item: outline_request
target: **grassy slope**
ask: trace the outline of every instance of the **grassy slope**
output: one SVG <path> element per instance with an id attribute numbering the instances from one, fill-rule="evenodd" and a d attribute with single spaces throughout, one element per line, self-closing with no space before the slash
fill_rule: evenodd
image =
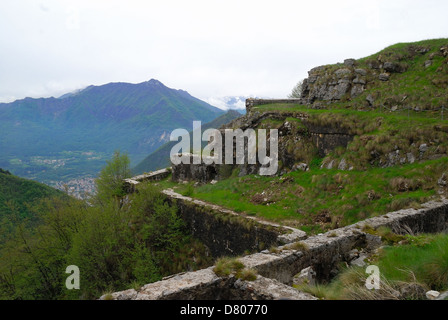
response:
<path id="1" fill-rule="evenodd" d="M 340 274 L 328 284 L 306 285 L 295 286 L 299 289 L 310 293 L 322 299 L 331 300 L 359 299 L 364 300 L 380 299 L 385 300 L 396 299 L 407 300 L 426 299 L 424 292 L 431 290 L 444 291 L 448 289 L 448 234 L 442 234 L 434 235 L 423 234 L 416 236 L 394 236 L 403 243 L 390 244 L 369 259 L 369 263 L 378 266 L 381 278 L 379 290 L 368 290 L 364 285 L 368 276 L 363 267 L 342 267 Z M 416 286 L 423 290 L 416 290 Z"/>
<path id="2" fill-rule="evenodd" d="M 443 105 L 448 108 L 448 94 L 446 90 L 448 83 L 448 57 L 444 57 L 439 48 L 448 45 L 448 39 L 436 39 L 410 43 L 400 43 L 386 48 L 376 54 L 357 60 L 356 68 L 363 68 L 369 71 L 367 77 L 369 81 L 364 92 L 356 98 L 349 99 L 343 98 L 340 103 L 332 104 L 332 108 L 337 107 L 346 107 L 363 108 L 367 107 L 366 96 L 371 95 L 375 98 L 374 107 L 377 108 L 398 106 L 398 108 L 417 107 L 421 110 L 431 110 L 438 109 Z M 373 70 L 368 66 L 379 62 L 392 62 L 406 68 L 405 72 L 391 73 L 390 81 L 380 81 L 377 76 L 383 71 L 379 69 Z M 326 65 L 322 72 L 331 72 L 346 66 L 342 64 Z M 432 64 L 428 67 L 424 67 L 427 60 L 432 60 Z M 425 48 L 424 52 L 418 51 Z"/>
<path id="3" fill-rule="evenodd" d="M 313 166 L 309 172 L 292 172 L 279 177 L 265 177 L 252 175 L 241 177 L 236 176 L 220 181 L 214 185 L 206 184 L 193 189 L 186 185 L 178 185 L 172 182 L 163 182 L 162 187 L 175 187 L 178 192 L 227 207 L 240 212 L 298 227 L 312 233 L 317 233 L 337 227 L 350 224 L 363 219 L 407 207 L 418 207 L 419 203 L 425 202 L 436 195 L 437 181 L 432 177 L 439 177 L 448 167 L 448 158 L 441 159 L 405 165 L 400 167 L 378 168 L 362 171 L 346 171 L 322 169 Z M 410 189 L 404 190 L 401 186 L 407 184 Z"/>
<path id="4" fill-rule="evenodd" d="M 292 172 L 279 177 L 237 176 L 238 172 L 234 172 L 233 176 L 214 185 L 205 185 L 194 188 L 183 185 L 176 186 L 179 192 L 228 207 L 237 211 L 296 226 L 313 233 L 352 223 L 373 216 L 408 207 L 418 207 L 420 203 L 438 197 L 437 179 L 444 173 L 448 174 L 448 159 L 446 155 L 448 144 L 448 121 L 442 120 L 440 111 L 414 112 L 403 111 L 387 112 L 383 106 L 365 113 L 365 96 L 376 91 L 384 92 L 377 100 L 378 106 L 399 93 L 408 96 L 407 101 L 428 109 L 441 103 L 446 96 L 446 89 L 441 90 L 430 81 L 437 79 L 441 81 L 446 77 L 448 66 L 440 66 L 445 59 L 435 54 L 432 66 L 427 69 L 423 66 L 429 55 L 438 51 L 441 45 L 448 43 L 446 39 L 417 42 L 414 47 L 426 46 L 429 50 L 426 54 L 409 55 L 411 44 L 400 44 L 387 48 L 379 53 L 358 61 L 360 68 L 382 55 L 408 64 L 406 72 L 393 74 L 387 83 L 377 81 L 361 96 L 355 99 L 332 104 L 326 109 L 312 109 L 307 106 L 274 104 L 254 107 L 252 111 L 264 111 L 308 113 L 309 121 L 317 125 L 332 124 L 345 127 L 347 131 L 355 135 L 355 139 L 348 146 L 347 150 L 337 149 L 324 159 L 319 159 L 314 155 L 310 158 L 311 170 L 306 172 Z M 428 146 L 427 156 L 434 159 L 380 169 L 378 160 L 372 159 L 371 153 L 379 154 L 383 159 L 398 146 L 402 155 L 411 152 L 418 156 L 418 147 L 425 142 Z M 355 168 L 351 171 L 320 169 L 320 164 L 328 159 L 344 159 Z M 283 120 L 266 119 L 259 126 L 277 128 L 283 124 Z M 299 121 L 293 117 L 285 118 L 294 123 Z M 326 66 L 337 70 L 342 65 Z M 165 182 L 165 186 L 175 186 L 172 182 Z"/>

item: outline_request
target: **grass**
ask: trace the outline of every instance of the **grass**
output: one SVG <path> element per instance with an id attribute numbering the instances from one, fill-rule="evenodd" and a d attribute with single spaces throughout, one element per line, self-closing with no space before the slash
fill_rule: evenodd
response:
<path id="1" fill-rule="evenodd" d="M 381 132 L 386 132 L 389 130 L 407 131 L 411 128 L 420 127 L 432 127 L 436 125 L 448 125 L 448 116 L 446 113 L 442 121 L 440 112 L 427 113 L 411 111 L 386 112 L 386 109 L 373 109 L 368 112 L 349 108 L 342 103 L 332 103 L 331 108 L 325 109 L 314 109 L 304 105 L 294 104 L 274 104 L 260 105 L 252 108 L 261 112 L 274 111 L 280 114 L 284 113 L 288 115 L 284 118 L 290 122 L 294 119 L 298 123 L 298 119 L 293 116 L 289 116 L 289 113 L 293 115 L 298 113 L 310 116 L 306 121 L 311 124 L 321 126 L 331 124 L 335 126 L 341 126 L 350 132 L 355 134 L 366 133 L 379 133 L 376 131 L 381 125 Z M 445 111 L 448 114 L 448 105 Z M 266 124 L 259 127 L 268 127 Z M 279 127 L 278 124 L 272 127 Z"/>
<path id="2" fill-rule="evenodd" d="M 237 259 L 238 258 L 223 257 L 221 258 L 220 258 L 216 261 L 215 266 L 213 270 L 215 274 L 221 277 L 226 277 L 232 274 L 234 274 L 240 272 L 244 269 L 244 264 Z"/>
<path id="3" fill-rule="evenodd" d="M 398 300 L 397 291 L 394 286 L 389 283 L 384 277 L 381 277 L 381 285 L 380 290 L 368 290 L 365 286 L 366 280 L 368 276 L 365 272 L 364 268 L 358 267 L 344 269 L 337 278 L 332 282 L 328 284 L 319 284 L 311 285 L 305 283 L 301 285 L 294 285 L 294 287 L 301 291 L 309 293 L 322 300 Z"/>
<path id="4" fill-rule="evenodd" d="M 378 299 L 402 299 L 406 300 L 413 299 L 424 299 L 424 292 L 430 290 L 444 291 L 448 289 L 448 234 L 423 234 L 416 236 L 405 236 L 404 244 L 385 247 L 379 255 L 370 262 L 378 267 L 380 272 L 380 290 L 369 290 L 364 286 L 368 275 L 362 267 L 343 267 L 338 276 L 331 282 L 327 284 L 307 285 L 296 286 L 296 288 L 310 293 L 322 299 L 334 300 L 355 299 L 369 300 Z"/>
<path id="5" fill-rule="evenodd" d="M 254 281 L 257 277 L 257 270 L 249 268 L 245 268 L 244 264 L 237 258 L 227 257 L 222 257 L 217 260 L 213 269 L 216 275 L 223 277 L 227 277 L 233 275 L 238 279 L 249 281 Z"/>
<path id="6" fill-rule="evenodd" d="M 368 73 L 364 77 L 368 84 L 363 92 L 357 97 L 346 96 L 342 98 L 339 104 L 345 108 L 371 110 L 372 107 L 367 104 L 366 97 L 371 94 L 375 99 L 373 109 L 385 110 L 396 106 L 400 110 L 409 107 L 427 111 L 437 109 L 446 104 L 448 96 L 445 89 L 448 83 L 447 69 L 448 71 L 447 60 L 440 51 L 440 47 L 448 45 L 448 39 L 434 39 L 411 43 L 401 43 L 388 47 L 381 51 L 368 57 L 357 60 L 356 67 L 364 69 Z M 336 64 L 323 66 L 318 72 L 319 78 L 316 85 L 331 82 L 334 71 L 347 66 L 340 64 Z M 379 68 L 384 62 L 390 62 L 402 68 L 401 72 L 391 73 L 389 81 L 380 81 L 377 76 L 384 71 Z M 315 104 L 321 106 L 329 106 L 328 102 L 318 100 Z M 425 61 L 432 60 L 431 66 L 425 68 Z M 330 106 L 334 108 L 334 102 Z"/>
<path id="7" fill-rule="evenodd" d="M 356 100 L 333 103 L 325 109 L 317 109 L 309 106 L 290 104 L 269 104 L 252 107 L 254 111 L 275 112 L 275 116 L 262 120 L 256 128 L 278 128 L 288 121 L 295 133 L 282 138 L 287 155 L 294 159 L 284 167 L 289 170 L 293 163 L 306 162 L 310 170 L 305 172 L 290 172 L 278 177 L 269 177 L 252 175 L 240 177 L 228 167 L 222 167 L 224 179 L 213 185 L 208 184 L 195 187 L 162 182 L 166 186 L 175 187 L 177 192 L 226 207 L 237 212 L 301 228 L 310 233 L 317 233 L 357 222 L 366 218 L 405 208 L 419 208 L 421 203 L 438 198 L 437 180 L 448 169 L 448 124 L 447 115 L 442 121 L 440 112 L 430 111 L 421 112 L 407 111 L 386 112 L 386 108 L 378 107 L 365 111 Z M 373 59 L 378 59 L 379 55 L 399 61 L 410 60 L 407 71 L 401 74 L 394 74 L 388 84 L 391 88 L 381 87 L 384 83 L 376 83 L 384 93 L 378 100 L 383 105 L 388 94 L 397 90 L 404 94 L 413 88 L 407 81 L 421 72 L 431 77 L 440 76 L 438 71 L 424 68 L 423 64 L 428 54 L 435 53 L 444 44 L 448 43 L 447 38 L 411 44 L 399 44 L 386 49 L 377 54 L 358 61 L 359 67 L 364 67 Z M 336 148 L 323 158 L 319 156 L 309 136 L 308 127 L 332 127 L 354 135 L 353 140 L 345 147 Z M 334 169 L 344 158 L 350 171 L 328 170 L 324 168 L 334 160 Z M 423 82 L 429 80 L 425 77 L 415 81 L 421 92 L 416 91 L 416 95 L 425 97 L 426 93 Z M 419 162 L 420 153 L 419 146 L 426 144 L 425 158 Z M 419 47 L 428 47 L 429 51 L 424 55 L 414 52 Z M 441 57 L 435 54 L 434 69 Z M 397 154 L 399 150 L 395 163 L 391 162 L 390 157 Z M 415 162 L 410 165 L 409 154 L 414 157 Z M 341 64 L 325 68 L 340 68 Z M 285 161 L 280 160 L 280 171 Z M 440 92 L 434 89 L 437 97 Z"/>
<path id="8" fill-rule="evenodd" d="M 299 241 L 300 242 L 295 242 L 286 246 L 286 249 L 291 250 L 308 251 L 309 249 L 308 245 L 306 243 Z"/>
<path id="9" fill-rule="evenodd" d="M 291 172 L 279 177 L 271 177 L 251 175 L 242 177 L 233 177 L 220 181 L 214 185 L 206 184 L 195 187 L 194 192 L 194 198 L 223 206 L 244 214 L 257 216 L 261 218 L 292 226 L 299 227 L 308 232 L 317 233 L 357 222 L 366 218 L 384 214 L 388 212 L 408 207 L 417 207 L 422 203 L 436 197 L 437 180 L 448 166 L 448 158 L 443 158 L 423 162 L 388 168 L 374 168 L 363 171 L 344 171 L 313 168 L 305 172 Z M 182 194 L 189 193 L 190 186 L 169 181 L 164 181 L 159 184 L 164 187 L 175 187 L 176 191 Z M 403 189 L 397 186 L 398 179 L 405 179 L 412 188 Z M 263 201 L 258 200 L 263 193 Z"/>
<path id="10" fill-rule="evenodd" d="M 366 218 L 405 208 L 419 208 L 419 204 L 438 197 L 437 179 L 448 169 L 448 158 L 444 156 L 434 160 L 417 161 L 411 164 L 382 167 L 389 156 L 399 146 L 401 158 L 411 152 L 418 158 L 420 145 L 426 142 L 428 149 L 425 154 L 429 157 L 445 154 L 448 146 L 448 122 L 425 117 L 416 116 L 409 119 L 399 114 L 384 114 L 376 111 L 364 112 L 351 109 L 338 108 L 329 110 L 310 109 L 306 106 L 274 104 L 254 107 L 261 111 L 274 110 L 278 113 L 288 112 L 285 116 L 297 132 L 303 129 L 303 121 L 293 116 L 295 112 L 307 113 L 310 117 L 306 120 L 314 126 L 322 126 L 335 125 L 355 135 L 353 140 L 346 148 L 338 148 L 323 158 L 319 158 L 312 148 L 306 148 L 305 139 L 300 140 L 302 148 L 298 148 L 295 142 L 291 140 L 291 155 L 306 159 L 310 170 L 305 172 L 292 172 L 284 174 L 280 177 L 274 176 L 269 177 L 252 175 L 241 177 L 229 172 L 227 179 L 221 180 L 215 185 L 206 184 L 194 188 L 194 197 L 229 208 L 237 212 L 301 228 L 306 232 L 317 233 L 357 222 Z M 326 164 L 333 159 L 337 162 L 343 157 L 353 169 L 348 171 L 330 170 L 324 169 Z M 188 195 L 193 193 L 190 185 L 178 185 L 171 183 L 161 183 L 166 186 L 175 187 L 177 192 Z M 274 126 L 279 127 L 283 121 L 263 120 L 258 127 Z"/>
<path id="11" fill-rule="evenodd" d="M 409 238 L 408 244 L 402 246 L 386 247 L 376 263 L 386 278 L 396 281 L 409 281 L 414 280 L 425 285 L 430 289 L 439 291 L 448 290 L 448 234 L 440 234 L 438 235 L 429 235 Z"/>
<path id="12" fill-rule="evenodd" d="M 245 268 L 238 273 L 237 272 L 236 277 L 239 279 L 247 281 L 252 281 L 256 280 L 257 276 L 257 271 L 254 269 L 249 268 Z"/>

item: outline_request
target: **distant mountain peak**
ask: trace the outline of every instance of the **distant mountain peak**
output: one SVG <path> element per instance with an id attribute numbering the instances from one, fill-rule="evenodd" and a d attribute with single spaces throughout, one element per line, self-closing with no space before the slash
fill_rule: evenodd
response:
<path id="1" fill-rule="evenodd" d="M 89 86 L 83 88 L 77 89 L 71 92 L 66 93 L 58 97 L 57 99 L 63 99 L 75 96 L 81 93 L 86 90 L 90 89 L 90 88 L 94 87 L 93 85 L 89 85 Z"/>
<path id="2" fill-rule="evenodd" d="M 158 80 L 154 79 L 150 79 L 150 80 L 146 82 L 148 84 L 152 86 L 161 86 L 165 87 L 165 85 L 161 82 Z"/>

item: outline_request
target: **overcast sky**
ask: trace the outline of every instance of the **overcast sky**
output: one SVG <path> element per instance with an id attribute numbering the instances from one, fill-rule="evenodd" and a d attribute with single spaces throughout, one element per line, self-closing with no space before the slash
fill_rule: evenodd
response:
<path id="1" fill-rule="evenodd" d="M 297 82 L 307 76 L 307 71 L 315 66 L 340 62 L 347 58 L 360 58 L 374 53 L 392 44 L 434 38 L 448 37 L 448 1 L 442 0 L 407 1 L 403 0 L 338 1 L 240 0 L 168 0 L 148 1 L 80 0 L 73 1 L 55 0 L 0 0 L 0 102 L 7 102 L 26 97 L 43 97 L 56 96 L 89 85 L 100 85 L 111 82 L 124 82 L 139 83 L 153 78 L 159 80 L 169 87 L 188 91 L 192 95 L 205 100 L 211 97 L 232 96 L 256 96 L 278 98 L 286 97 Z"/>

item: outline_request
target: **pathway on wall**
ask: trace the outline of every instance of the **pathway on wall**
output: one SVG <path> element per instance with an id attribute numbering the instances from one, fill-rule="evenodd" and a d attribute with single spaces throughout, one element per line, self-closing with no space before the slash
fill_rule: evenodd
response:
<path id="1" fill-rule="evenodd" d="M 187 272 L 174 275 L 157 282 L 148 284 L 137 290 L 132 289 L 114 293 L 109 298 L 124 300 L 155 300 L 178 299 L 192 300 L 197 299 L 237 299 L 241 300 L 262 299 L 276 299 L 315 300 L 316 298 L 291 287 L 293 277 L 302 270 L 311 266 L 315 272 L 318 280 L 328 280 L 333 277 L 336 266 L 343 261 L 348 261 L 351 249 L 360 248 L 370 251 L 381 245 L 381 237 L 364 232 L 365 228 L 376 229 L 383 226 L 391 228 L 393 232 L 398 233 L 440 232 L 448 228 L 448 200 L 443 199 L 439 201 L 432 201 L 422 205 L 420 209 L 405 209 L 370 218 L 352 225 L 329 231 L 323 234 L 309 237 L 301 241 L 280 246 L 276 252 L 271 252 L 267 250 L 239 258 L 245 267 L 254 269 L 259 273 L 255 281 L 244 281 L 233 276 L 227 277 L 220 277 L 215 274 L 212 267 L 192 272 Z M 213 206 L 217 210 L 223 210 L 230 214 L 237 214 L 229 210 L 197 200 L 182 196 L 171 190 L 165 190 L 164 193 L 180 200 L 190 202 L 198 206 Z M 106 299 L 105 295 L 99 299 Z"/>
<path id="2" fill-rule="evenodd" d="M 176 192 L 172 189 L 167 189 L 162 191 L 166 195 L 170 198 L 179 200 L 186 201 L 198 206 L 208 208 L 217 211 L 221 213 L 228 214 L 241 217 L 254 221 L 259 224 L 263 225 L 270 226 L 280 229 L 284 229 L 286 233 L 278 235 L 277 239 L 280 244 L 286 244 L 304 239 L 307 237 L 306 232 L 298 229 L 287 226 L 284 226 L 252 216 L 243 215 L 236 212 L 214 204 L 184 196 Z"/>

